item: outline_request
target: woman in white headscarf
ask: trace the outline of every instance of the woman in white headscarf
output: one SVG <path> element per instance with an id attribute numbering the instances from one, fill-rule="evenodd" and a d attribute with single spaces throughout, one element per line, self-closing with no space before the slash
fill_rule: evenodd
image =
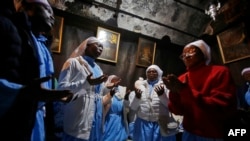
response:
<path id="1" fill-rule="evenodd" d="M 78 46 L 73 52 L 68 60 L 64 64 L 59 76 L 58 85 L 58 89 L 67 89 L 71 90 L 74 94 L 74 100 L 66 104 L 64 108 L 64 118 L 63 122 L 65 135 L 63 137 L 62 141 L 101 141 L 102 133 L 102 125 L 103 103 L 106 102 L 102 100 L 111 100 L 113 94 L 108 94 L 104 96 L 103 92 L 104 86 L 104 82 L 108 79 L 107 75 L 104 75 L 101 69 L 97 63 L 95 63 L 95 59 L 100 56 L 103 50 L 103 47 L 101 43 L 97 38 L 93 37 L 89 37 Z"/>
<path id="2" fill-rule="evenodd" d="M 130 94 L 129 98 L 130 108 L 136 112 L 136 118 L 134 124 L 133 140 L 138 141 L 175 141 L 176 139 L 175 134 L 179 133 L 178 126 L 178 122 L 173 118 L 172 113 L 170 113 L 167 106 L 168 100 L 168 91 L 163 83 L 161 79 L 163 72 L 157 65 L 150 65 L 146 70 L 146 75 L 147 79 L 145 80 L 140 79 L 135 82 L 135 91 Z M 171 123 L 168 129 L 166 128 L 169 123 Z"/>
<path id="3" fill-rule="evenodd" d="M 127 92 L 128 94 L 130 90 L 126 90 L 127 88 L 123 86 L 120 85 L 121 79 L 121 78 L 115 75 L 110 75 L 108 79 L 105 83 L 106 87 L 109 88 L 114 85 L 113 89 L 115 92 L 115 93 L 111 101 L 105 107 L 104 112 L 105 110 L 104 119 L 104 124 L 103 137 L 103 141 L 113 141 L 111 140 L 118 141 L 126 141 L 128 138 L 128 129 L 127 124 L 128 126 L 127 119 L 127 114 L 128 110 L 126 108 L 124 104 L 124 98 Z"/>

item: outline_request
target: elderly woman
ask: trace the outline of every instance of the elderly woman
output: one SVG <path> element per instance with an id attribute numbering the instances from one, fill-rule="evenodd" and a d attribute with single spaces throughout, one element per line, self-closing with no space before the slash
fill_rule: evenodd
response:
<path id="1" fill-rule="evenodd" d="M 95 59 L 101 55 L 103 49 L 102 45 L 98 39 L 94 37 L 89 37 L 80 44 L 73 52 L 68 60 L 64 64 L 59 76 L 58 85 L 58 89 L 67 89 L 71 90 L 74 94 L 73 100 L 65 105 L 64 110 L 64 118 L 63 122 L 65 135 L 63 137 L 62 141 L 90 141 L 94 140 L 97 141 L 101 141 L 102 133 L 102 124 L 103 104 L 108 103 L 111 99 L 114 93 L 110 93 L 104 96 L 103 89 L 104 91 L 104 82 L 108 79 L 107 75 L 103 74 L 101 69 L 97 63 L 95 63 Z"/>
<path id="2" fill-rule="evenodd" d="M 147 79 L 145 80 L 140 79 L 135 82 L 135 91 L 130 93 L 129 100 L 130 104 L 130 108 L 136 112 L 136 118 L 134 124 L 133 140 L 138 141 L 176 141 L 175 135 L 178 131 L 178 122 L 174 120 L 172 113 L 170 113 L 167 106 L 168 100 L 168 91 L 163 83 L 161 79 L 163 72 L 157 65 L 150 65 L 146 70 L 146 75 Z M 167 125 L 169 125 L 169 129 L 166 129 Z"/>
<path id="3" fill-rule="evenodd" d="M 237 106 L 236 89 L 230 73 L 229 69 L 224 66 L 213 65 L 209 65 L 211 58 L 210 51 L 210 47 L 202 40 L 197 40 L 186 45 L 183 50 L 181 57 L 188 71 L 178 77 L 178 79 L 174 74 L 170 74 L 163 78 L 163 80 L 169 90 L 169 104 L 168 102 L 169 110 L 172 112 L 179 115 L 183 115 L 183 126 L 184 130 L 183 134 L 182 141 L 222 141 L 223 139 L 225 129 L 224 122 L 228 120 L 231 116 L 235 114 Z"/>

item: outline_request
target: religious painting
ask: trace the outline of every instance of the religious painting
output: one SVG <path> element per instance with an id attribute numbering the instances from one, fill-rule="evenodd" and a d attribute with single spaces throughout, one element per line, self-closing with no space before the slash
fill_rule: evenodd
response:
<path id="1" fill-rule="evenodd" d="M 111 30 L 100 27 L 98 27 L 97 32 L 97 38 L 100 40 L 103 45 L 103 51 L 102 53 L 97 59 L 106 61 L 114 63 L 117 63 L 118 55 L 119 46 L 120 38 L 120 33 L 112 31 Z"/>
<path id="2" fill-rule="evenodd" d="M 244 23 L 240 23 L 240 24 L 230 28 L 222 32 L 217 35 L 217 40 L 219 45 L 220 51 L 222 58 L 224 64 L 236 61 L 250 57 L 250 43 L 249 39 L 246 35 L 245 31 L 245 25 Z"/>
<path id="3" fill-rule="evenodd" d="M 63 29 L 64 19 L 63 17 L 55 16 L 55 23 L 51 31 L 51 32 L 53 39 L 51 45 L 51 51 L 55 53 L 59 53 L 61 52 L 62 36 Z"/>
<path id="4" fill-rule="evenodd" d="M 156 43 L 152 41 L 142 38 L 139 38 L 138 47 L 137 55 L 136 60 L 136 65 L 143 67 L 147 67 L 154 63 L 154 60 L 156 48 Z"/>

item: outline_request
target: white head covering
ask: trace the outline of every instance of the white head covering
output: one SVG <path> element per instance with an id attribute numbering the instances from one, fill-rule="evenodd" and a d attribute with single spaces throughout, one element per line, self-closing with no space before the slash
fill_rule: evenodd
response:
<path id="1" fill-rule="evenodd" d="M 187 47 L 195 46 L 201 49 L 201 50 L 205 57 L 206 61 L 206 65 L 208 65 L 210 63 L 211 59 L 211 55 L 210 46 L 206 44 L 203 40 L 198 40 L 193 42 L 192 42 L 186 45 L 184 48 L 189 48 Z"/>
<path id="2" fill-rule="evenodd" d="M 155 65 L 151 65 L 146 69 L 146 73 L 150 70 L 148 69 L 152 69 L 152 68 L 156 70 L 158 73 L 158 79 L 161 80 L 163 73 L 163 72 L 160 68 L 159 66 Z"/>
<path id="3" fill-rule="evenodd" d="M 70 58 L 78 57 L 79 56 L 84 55 L 86 48 L 88 44 L 98 43 L 102 43 L 95 37 L 90 37 L 88 38 L 81 43 L 72 53 L 70 56 Z"/>
<path id="4" fill-rule="evenodd" d="M 250 67 L 246 67 L 248 68 L 244 68 L 241 73 L 242 77 L 245 73 L 250 73 Z"/>
<path id="5" fill-rule="evenodd" d="M 24 0 L 28 3 L 40 3 L 46 6 L 50 6 L 49 2 L 46 0 Z"/>

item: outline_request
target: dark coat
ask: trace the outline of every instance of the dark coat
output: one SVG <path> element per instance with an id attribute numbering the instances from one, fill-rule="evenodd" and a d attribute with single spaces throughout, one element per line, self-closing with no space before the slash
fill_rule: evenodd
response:
<path id="1" fill-rule="evenodd" d="M 4 12 L 1 8 L 0 19 L 0 35 L 1 45 L 0 60 L 0 78 L 8 80 L 8 81 L 24 85 L 30 84 L 34 79 L 39 78 L 39 65 L 38 61 L 34 47 L 33 41 L 31 37 L 31 30 L 29 22 L 27 21 L 27 17 L 24 13 L 12 14 L 7 10 Z M 37 107 L 38 101 L 31 98 L 31 95 L 36 95 L 33 93 L 24 93 L 20 92 L 16 98 L 14 103 L 4 116 L 0 118 L 0 134 L 1 138 L 18 141 L 30 141 L 31 132 L 34 125 L 35 115 Z"/>

